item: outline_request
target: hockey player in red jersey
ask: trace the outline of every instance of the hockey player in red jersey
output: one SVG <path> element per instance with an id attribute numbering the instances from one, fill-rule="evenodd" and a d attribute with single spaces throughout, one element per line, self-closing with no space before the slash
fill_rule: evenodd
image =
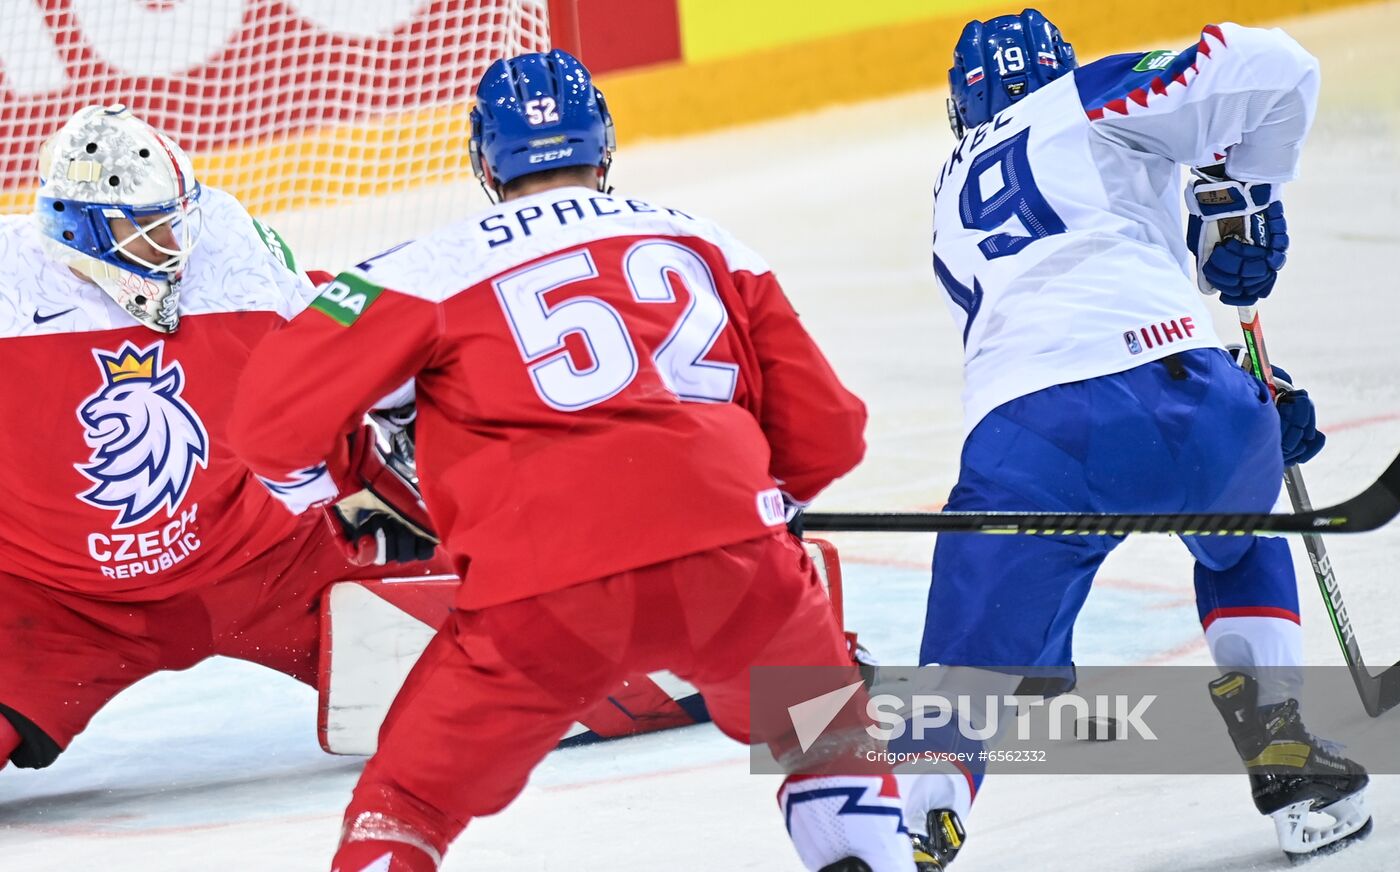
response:
<path id="1" fill-rule="evenodd" d="M 315 293 L 281 240 L 223 191 L 200 187 L 181 148 L 120 106 L 91 106 L 78 111 L 43 149 L 35 215 L 0 218 L 0 364 L 7 385 L 0 395 L 8 449 L 0 471 L 0 700 L 0 762 L 33 769 L 49 765 L 113 696 L 156 671 L 185 669 L 216 653 L 254 661 L 314 685 L 319 624 L 316 606 L 322 588 L 341 578 L 383 575 L 383 567 L 355 565 L 348 552 L 370 562 L 428 557 L 432 546 L 380 515 L 360 530 L 338 521 L 335 531 L 318 516 L 288 517 L 229 449 L 225 436 L 234 379 L 257 341 L 303 309 Z M 361 473 L 388 476 L 362 431 L 353 440 Z"/>
<path id="2" fill-rule="evenodd" d="M 749 723 L 749 667 L 756 664 L 843 666 L 853 675 L 845 643 L 808 560 L 784 527 L 784 502 L 801 504 L 857 464 L 863 453 L 864 407 L 836 379 L 761 258 L 717 227 L 682 211 L 605 192 L 614 135 L 605 105 L 579 61 L 556 50 L 493 63 L 481 83 L 473 119 L 472 155 L 478 174 L 499 205 L 343 272 L 302 317 L 261 345 L 241 382 L 232 427 L 235 448 L 267 480 L 299 482 L 334 500 L 341 461 L 338 435 L 377 396 L 409 376 L 419 384 L 418 456 L 426 503 L 446 548 L 465 578 L 454 613 L 417 663 L 381 730 L 379 749 L 363 774 L 346 814 L 337 870 L 432 870 L 468 821 L 504 809 L 574 719 L 628 674 L 667 667 L 702 690 L 717 726 L 737 740 L 780 742 L 776 730 Z M 807 869 L 842 872 L 914 869 L 892 776 L 789 777 L 779 795 L 789 830 Z"/>

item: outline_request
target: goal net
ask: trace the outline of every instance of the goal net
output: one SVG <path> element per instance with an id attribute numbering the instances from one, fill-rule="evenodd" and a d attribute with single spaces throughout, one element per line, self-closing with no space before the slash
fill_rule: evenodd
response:
<path id="1" fill-rule="evenodd" d="M 484 68 L 496 57 L 549 48 L 548 0 L 24 0 L 7 4 L 0 36 L 0 211 L 27 212 L 33 200 L 38 146 L 81 105 L 121 102 L 190 151 L 202 182 L 235 193 L 255 216 L 269 220 L 290 241 L 302 265 L 334 269 L 425 231 L 484 202 L 473 188 L 468 156 L 469 97 Z"/>

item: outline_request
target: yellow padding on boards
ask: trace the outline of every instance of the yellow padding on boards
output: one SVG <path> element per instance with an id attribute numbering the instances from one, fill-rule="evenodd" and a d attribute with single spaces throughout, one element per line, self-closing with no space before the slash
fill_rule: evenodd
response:
<path id="1" fill-rule="evenodd" d="M 687 64 L 679 63 L 599 76 L 599 84 L 606 94 L 622 140 L 691 134 L 734 124 L 755 122 L 839 104 L 946 85 L 952 49 L 966 20 L 1019 12 L 1026 2 L 1003 4 L 981 3 L 924 19 L 773 48 L 739 56 Z M 1228 20 L 1248 24 L 1272 22 L 1290 16 L 1361 4 L 1365 0 L 1280 0 L 1266 4 L 1241 0 L 1185 0 L 1172 4 L 1046 0 L 1033 4 L 1059 26 L 1085 62 L 1115 51 L 1186 48 L 1204 25 Z M 942 104 L 929 106 L 929 112 L 942 114 Z"/>
<path id="2" fill-rule="evenodd" d="M 709 61 L 873 28 L 886 27 L 944 15 L 983 10 L 988 0 L 880 0 L 871 4 L 850 0 L 764 0 L 758 4 L 750 0 L 678 0 L 683 59 L 691 63 Z"/>
<path id="3" fill-rule="evenodd" d="M 952 47 L 966 19 L 1020 11 L 1024 3 L 967 7 L 954 0 L 956 11 L 927 19 L 871 29 L 699 63 L 678 63 L 599 76 L 624 145 L 641 139 L 678 136 L 800 113 L 823 107 L 945 85 Z M 469 177 L 467 104 L 384 117 L 369 125 L 328 128 L 258 145 L 192 156 L 202 182 L 231 191 L 255 214 L 381 194 Z M 1078 0 L 1048 0 L 1035 4 L 1066 33 L 1085 62 L 1112 51 L 1158 48 L 1182 49 L 1203 24 L 1229 20 L 1251 24 L 1357 4 L 1359 0 L 1279 0 L 1266 4 L 1236 0 L 1185 0 L 1175 4 L 1101 3 Z M 23 212 L 32 208 L 32 189 L 0 192 L 0 212 Z M 927 112 L 942 115 L 942 106 L 931 102 Z"/>

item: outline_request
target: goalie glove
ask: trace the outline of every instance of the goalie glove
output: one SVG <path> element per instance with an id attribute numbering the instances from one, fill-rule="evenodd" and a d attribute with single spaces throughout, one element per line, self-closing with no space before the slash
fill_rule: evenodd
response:
<path id="1" fill-rule="evenodd" d="M 809 501 L 800 501 L 793 497 L 785 491 L 780 491 L 783 503 L 785 523 L 789 533 L 799 539 L 803 538 L 804 532 L 803 516 L 810 503 Z"/>
<path id="2" fill-rule="evenodd" d="M 354 509 L 344 509 L 338 506 L 325 508 L 324 515 L 336 539 L 351 562 L 361 566 L 424 561 L 431 559 L 436 547 L 434 541 L 419 535 L 409 526 L 390 514 Z"/>
<path id="3" fill-rule="evenodd" d="M 416 418 L 416 381 L 410 379 L 381 399 L 369 410 L 368 415 L 384 434 L 392 436 L 407 432 L 411 438 L 413 425 Z"/>
<path id="4" fill-rule="evenodd" d="M 1234 306 L 1250 306 L 1271 293 L 1277 278 L 1277 272 L 1285 264 L 1289 238 L 1282 203 L 1273 200 L 1273 185 L 1242 182 L 1224 176 L 1223 165 L 1192 170 L 1196 177 L 1185 194 L 1188 212 L 1187 243 L 1197 262 L 1197 285 L 1204 294 L 1219 293 L 1222 302 Z"/>
<path id="5" fill-rule="evenodd" d="M 389 456 L 398 460 L 410 470 L 413 483 L 417 483 L 415 467 L 416 462 L 415 425 L 417 413 L 416 404 L 416 382 L 410 379 L 393 392 L 380 400 L 368 413 L 368 417 L 389 444 Z"/>
<path id="6" fill-rule="evenodd" d="M 413 399 L 407 403 L 389 408 L 379 408 L 371 409 L 368 414 L 381 431 L 390 436 L 395 436 L 406 433 L 412 438 L 414 423 L 416 419 L 416 404 Z"/>
<path id="7" fill-rule="evenodd" d="M 388 455 L 396 464 L 405 469 L 416 487 L 417 482 L 416 471 L 416 445 L 415 441 L 416 403 L 412 400 L 402 405 L 384 409 L 371 409 L 367 415 L 387 441 L 389 448 Z"/>
<path id="8" fill-rule="evenodd" d="M 351 561 L 359 565 L 378 565 L 428 559 L 438 541 L 420 494 L 411 462 L 381 447 L 374 427 L 367 424 L 347 437 L 348 452 L 337 480 L 341 494 L 348 494 L 324 509 L 332 530 Z"/>
<path id="9" fill-rule="evenodd" d="M 1275 403 L 1280 417 L 1281 447 L 1285 466 L 1304 463 L 1316 456 L 1325 445 L 1326 437 L 1317 427 L 1315 406 L 1307 391 L 1295 388 L 1287 371 L 1276 365 L 1271 365 L 1275 395 Z M 1231 344 L 1227 349 L 1242 367 L 1253 374 L 1253 368 L 1248 354 L 1244 346 Z"/>

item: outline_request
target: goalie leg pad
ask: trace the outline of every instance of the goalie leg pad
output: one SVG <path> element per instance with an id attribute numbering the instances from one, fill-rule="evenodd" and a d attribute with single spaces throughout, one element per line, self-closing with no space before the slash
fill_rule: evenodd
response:
<path id="1" fill-rule="evenodd" d="M 332 754 L 369 755 L 376 749 L 380 724 L 413 665 L 449 613 L 461 582 L 454 575 L 413 579 L 346 581 L 333 585 L 322 601 L 319 670 L 319 738 L 322 748 Z M 691 724 L 709 719 L 709 712 L 695 687 L 669 672 L 635 676 L 609 696 L 622 705 L 605 701 L 569 730 L 564 744 L 579 744 Z M 803 542 L 839 618 L 842 598 L 839 557 L 834 546 L 820 539 Z"/>

